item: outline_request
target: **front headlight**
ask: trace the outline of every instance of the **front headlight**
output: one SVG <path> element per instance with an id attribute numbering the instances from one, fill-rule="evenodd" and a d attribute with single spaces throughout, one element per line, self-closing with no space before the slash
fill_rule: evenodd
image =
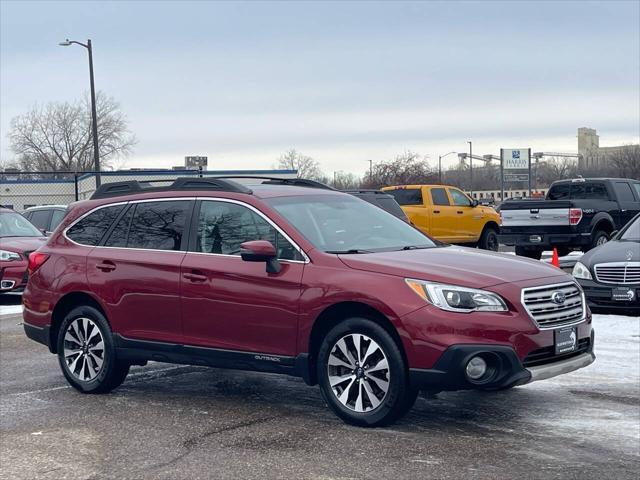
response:
<path id="1" fill-rule="evenodd" d="M 575 278 L 583 279 L 592 280 L 592 276 L 589 270 L 585 265 L 580 262 L 576 262 L 576 263 L 573 269 L 572 274 Z"/>
<path id="2" fill-rule="evenodd" d="M 0 261 L 10 261 L 19 260 L 21 259 L 20 255 L 14 252 L 2 250 L 0 250 Z"/>
<path id="3" fill-rule="evenodd" d="M 452 285 L 443 284 L 411 279 L 405 279 L 408 286 L 418 295 L 426 301 L 441 309 L 450 311 L 467 313 L 474 311 L 489 311 L 498 312 L 507 311 L 508 309 L 502 298 L 497 294 L 487 291 Z"/>

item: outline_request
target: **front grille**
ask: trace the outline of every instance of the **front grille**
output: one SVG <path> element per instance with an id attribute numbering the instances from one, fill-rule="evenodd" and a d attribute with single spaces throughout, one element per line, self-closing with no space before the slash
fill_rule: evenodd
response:
<path id="1" fill-rule="evenodd" d="M 603 263 L 595 265 L 594 269 L 595 271 L 596 280 L 603 283 L 620 284 L 629 284 L 640 283 L 640 262 L 613 262 L 611 263 Z"/>
<path id="2" fill-rule="evenodd" d="M 523 289 L 522 294 L 522 301 L 523 305 L 531 317 L 540 329 L 556 328 L 556 327 L 578 323 L 583 319 L 585 312 L 582 293 L 578 286 L 574 283 L 563 283 L 565 284 L 550 285 Z M 552 298 L 564 296 L 564 302 L 557 303 Z"/>
<path id="3" fill-rule="evenodd" d="M 523 361 L 523 367 L 530 367 L 542 365 L 570 358 L 589 351 L 590 345 L 590 338 L 579 339 L 577 349 L 573 352 L 557 355 L 555 353 L 555 347 L 553 346 L 546 347 L 535 350 L 528 354 Z"/>

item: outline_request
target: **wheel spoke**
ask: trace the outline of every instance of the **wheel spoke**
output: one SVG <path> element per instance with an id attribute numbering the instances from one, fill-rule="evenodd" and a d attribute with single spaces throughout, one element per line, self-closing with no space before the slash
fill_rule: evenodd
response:
<path id="1" fill-rule="evenodd" d="M 349 374 L 341 376 L 335 376 L 329 375 L 329 379 L 331 387 L 334 387 L 346 381 L 347 380 L 355 378 L 355 374 L 350 373 Z"/>
<path id="2" fill-rule="evenodd" d="M 356 352 L 356 360 L 359 364 L 361 361 L 361 352 L 360 354 L 361 347 L 361 343 L 362 335 L 358 334 L 354 334 L 353 333 L 352 338 Z"/>
<path id="3" fill-rule="evenodd" d="M 389 383 L 386 379 L 382 379 L 373 375 L 368 375 L 367 377 L 367 381 L 372 381 L 382 390 L 386 392 L 388 389 Z"/>
<path id="4" fill-rule="evenodd" d="M 368 381 L 366 379 L 363 383 L 367 396 L 371 404 L 371 408 L 374 409 L 381 403 L 380 401 L 373 391 Z M 386 390 L 385 393 L 386 395 Z"/>
<path id="5" fill-rule="evenodd" d="M 357 385 L 358 393 L 355 404 L 355 410 L 358 412 L 362 412 L 364 411 L 363 404 L 363 383 L 361 380 Z"/>
<path id="6" fill-rule="evenodd" d="M 96 345 L 92 346 L 89 347 L 89 351 L 92 352 L 97 351 L 95 350 L 104 351 L 104 343 L 101 339 Z"/>
<path id="7" fill-rule="evenodd" d="M 337 350 L 342 353 L 342 354 L 347 360 L 350 364 L 351 368 L 355 368 L 356 361 L 353 357 L 346 344 L 343 338 L 337 342 L 336 347 Z"/>
<path id="8" fill-rule="evenodd" d="M 367 372 L 369 375 L 372 371 L 373 372 L 384 370 L 388 370 L 388 363 L 386 357 L 383 357 L 379 362 L 369 368 L 368 368 Z"/>
<path id="9" fill-rule="evenodd" d="M 82 349 L 66 349 L 65 347 L 64 352 L 65 358 L 71 357 L 73 355 L 80 354 L 82 353 Z"/>
<path id="10" fill-rule="evenodd" d="M 338 397 L 339 401 L 346 406 L 349 396 L 349 392 L 355 381 L 354 377 L 349 383 L 347 386 Z"/>
<path id="11" fill-rule="evenodd" d="M 375 341 L 371 340 L 371 341 L 367 347 L 367 350 L 364 352 L 363 357 L 361 364 L 364 366 L 366 363 L 369 357 L 379 350 L 380 347 L 378 345 Z"/>
<path id="12" fill-rule="evenodd" d="M 82 343 L 73 333 L 70 328 L 66 333 L 64 339 L 65 341 L 81 346 Z"/>

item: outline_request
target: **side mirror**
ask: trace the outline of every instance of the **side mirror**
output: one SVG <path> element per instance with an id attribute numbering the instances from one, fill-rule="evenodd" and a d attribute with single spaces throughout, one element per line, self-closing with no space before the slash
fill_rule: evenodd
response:
<path id="1" fill-rule="evenodd" d="M 610 238 L 610 239 L 614 239 L 614 237 L 616 237 L 619 232 L 619 230 L 615 230 L 611 233 Z"/>
<path id="2" fill-rule="evenodd" d="M 473 207 L 477 207 L 479 204 L 478 200 L 474 199 L 473 198 L 471 206 Z"/>
<path id="3" fill-rule="evenodd" d="M 256 240 L 242 243 L 240 246 L 240 252 L 242 260 L 249 262 L 266 262 L 266 269 L 267 273 L 279 273 L 281 269 L 281 266 L 277 258 L 277 253 L 274 246 L 270 242 L 263 240 Z"/>

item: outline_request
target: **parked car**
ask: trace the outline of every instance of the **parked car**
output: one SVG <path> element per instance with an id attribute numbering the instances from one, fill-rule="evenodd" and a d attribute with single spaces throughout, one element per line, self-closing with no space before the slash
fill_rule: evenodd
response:
<path id="1" fill-rule="evenodd" d="M 404 211 L 397 202 L 393 196 L 385 192 L 378 190 L 364 190 L 347 190 L 345 192 L 355 196 L 382 209 L 408 223 L 409 223 L 409 219 Z"/>
<path id="2" fill-rule="evenodd" d="M 39 206 L 26 209 L 23 215 L 27 219 L 47 236 L 51 234 L 63 219 L 67 210 L 67 206 L 59 205 L 49 205 L 47 206 Z"/>
<path id="3" fill-rule="evenodd" d="M 310 385 L 318 384 L 329 407 L 346 422 L 366 426 L 387 425 L 413 406 L 418 390 L 504 389 L 576 370 L 594 361 L 592 322 L 580 288 L 571 276 L 543 263 L 474 249 L 437 244 L 400 219 L 356 197 L 330 189 L 277 184 L 244 186 L 226 179 L 178 179 L 170 188 L 145 188 L 136 181 L 101 185 L 91 200 L 75 203 L 47 244 L 30 256 L 30 278 L 23 297 L 25 335 L 48 346 L 57 355 L 64 376 L 73 387 L 85 393 L 106 393 L 124 382 L 131 364 L 144 364 L 149 360 L 299 375 Z"/>
<path id="4" fill-rule="evenodd" d="M 594 249 L 582 256 L 573 269 L 573 274 L 584 290 L 589 306 L 593 309 L 610 312 L 615 311 L 631 314 L 640 315 L 640 213 L 608 242 Z"/>
<path id="5" fill-rule="evenodd" d="M 585 252 L 606 242 L 610 237 L 613 231 L 621 228 L 640 211 L 640 181 L 627 179 L 617 179 L 601 178 L 587 179 L 580 178 L 554 182 L 549 189 L 545 200 L 537 200 L 531 199 L 519 201 L 512 200 L 503 202 L 500 209 L 502 220 L 499 239 L 502 244 L 515 246 L 516 254 L 540 260 L 543 251 L 557 247 L 560 256 L 565 256 L 573 249 L 581 249 Z"/>
<path id="6" fill-rule="evenodd" d="M 11 209 L 0 208 L 0 294 L 23 289 L 26 285 L 28 277 L 27 267 L 29 254 L 44 245 L 46 239 L 42 233 L 25 218 Z"/>
<path id="7" fill-rule="evenodd" d="M 439 185 L 407 185 L 386 187 L 381 190 L 394 196 L 395 200 L 399 203 L 413 225 L 433 238 L 446 243 L 476 245 L 483 249 L 497 251 L 499 246 L 498 239 L 500 216 L 493 208 L 479 205 L 477 201 L 471 199 L 462 191 L 454 187 Z"/>

